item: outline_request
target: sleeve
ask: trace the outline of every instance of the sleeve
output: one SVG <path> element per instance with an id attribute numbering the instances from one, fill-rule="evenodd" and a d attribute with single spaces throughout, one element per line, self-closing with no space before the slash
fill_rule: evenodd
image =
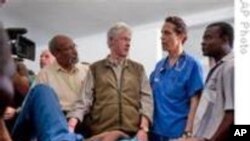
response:
<path id="1" fill-rule="evenodd" d="M 222 92 L 224 96 L 224 109 L 227 110 L 233 110 L 234 108 L 234 67 L 233 63 L 230 64 L 225 67 L 227 68 L 224 68 L 222 76 L 222 91 L 224 92 Z"/>
<path id="2" fill-rule="evenodd" d="M 197 94 L 197 90 L 198 91 L 202 90 L 204 86 L 203 75 L 203 71 L 201 65 L 197 62 L 195 62 L 192 68 L 190 76 L 187 82 L 187 88 L 186 86 L 187 92 L 189 97 L 191 97 Z"/>
<path id="3" fill-rule="evenodd" d="M 146 116 L 150 121 L 152 123 L 153 114 L 153 110 L 154 108 L 151 88 L 149 82 L 149 81 L 144 70 L 144 68 L 142 74 L 141 91 L 141 110 L 140 110 L 142 114 Z"/>
<path id="4" fill-rule="evenodd" d="M 80 99 L 75 103 L 73 108 L 67 115 L 68 118 L 73 117 L 79 119 L 81 121 L 83 121 L 84 115 L 86 115 L 88 113 L 93 101 L 93 95 L 94 82 L 93 75 L 91 71 L 92 70 L 89 70 L 86 77 L 85 81 L 83 82 L 81 90 L 82 98 Z"/>

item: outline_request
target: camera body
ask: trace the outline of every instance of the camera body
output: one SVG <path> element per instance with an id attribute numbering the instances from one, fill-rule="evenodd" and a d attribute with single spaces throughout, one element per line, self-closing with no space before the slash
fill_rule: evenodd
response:
<path id="1" fill-rule="evenodd" d="M 17 57 L 24 59 L 28 59 L 32 61 L 36 60 L 35 59 L 35 43 L 31 40 L 23 36 L 23 34 L 27 33 L 27 29 L 23 28 L 7 28 L 6 31 L 9 37 L 9 40 L 12 52 L 13 55 L 17 55 Z"/>

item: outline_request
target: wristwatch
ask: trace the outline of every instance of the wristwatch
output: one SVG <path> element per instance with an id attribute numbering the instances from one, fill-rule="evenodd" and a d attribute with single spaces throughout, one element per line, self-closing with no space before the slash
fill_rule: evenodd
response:
<path id="1" fill-rule="evenodd" d="M 147 127 L 140 127 L 140 130 L 142 130 L 147 133 L 149 132 L 149 128 Z"/>
<path id="2" fill-rule="evenodd" d="M 192 132 L 190 131 L 185 131 L 182 135 L 182 137 L 187 138 L 192 137 Z"/>

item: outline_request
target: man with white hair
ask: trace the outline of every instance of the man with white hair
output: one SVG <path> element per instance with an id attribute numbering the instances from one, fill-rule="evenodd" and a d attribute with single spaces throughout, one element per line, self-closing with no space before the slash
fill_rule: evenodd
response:
<path id="1" fill-rule="evenodd" d="M 150 85 L 145 73 L 144 67 L 140 64 L 127 58 L 129 53 L 131 37 L 131 29 L 126 23 L 116 23 L 108 32 L 107 42 L 111 53 L 105 58 L 90 65 L 90 70 L 87 75 L 85 86 L 83 90 L 83 96 L 84 98 L 75 105 L 75 110 L 69 113 L 71 120 L 76 122 L 71 122 L 70 128 L 74 128 L 76 124 L 78 120 L 82 121 L 83 115 L 89 113 L 90 121 L 89 125 L 92 138 L 89 140 L 114 141 L 124 138 L 133 138 L 140 141 L 147 141 L 147 134 L 149 126 L 152 120 L 153 105 Z"/>
<path id="2" fill-rule="evenodd" d="M 40 56 L 40 67 L 41 69 L 48 65 L 53 63 L 55 59 L 54 57 L 48 49 L 44 49 L 46 50 L 43 50 Z"/>

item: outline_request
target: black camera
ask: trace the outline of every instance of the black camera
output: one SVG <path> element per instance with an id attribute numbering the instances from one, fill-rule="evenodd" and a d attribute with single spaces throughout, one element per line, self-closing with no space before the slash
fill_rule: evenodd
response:
<path id="1" fill-rule="evenodd" d="M 24 59 L 28 59 L 34 61 L 35 59 L 35 43 L 31 40 L 23 36 L 23 34 L 27 33 L 27 29 L 23 28 L 7 28 L 6 31 L 9 37 L 12 53 L 13 55 L 17 55 L 17 57 Z"/>

